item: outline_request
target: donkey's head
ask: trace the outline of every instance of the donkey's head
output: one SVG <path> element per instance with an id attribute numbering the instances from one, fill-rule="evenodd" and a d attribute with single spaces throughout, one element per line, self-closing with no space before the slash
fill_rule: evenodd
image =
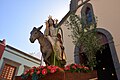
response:
<path id="1" fill-rule="evenodd" d="M 30 33 L 30 42 L 33 43 L 34 43 L 35 40 L 39 38 L 40 34 L 40 30 L 43 26 L 44 25 L 40 26 L 39 28 L 34 27 L 32 31 Z M 41 31 L 41 33 L 42 33 L 42 32 Z"/>

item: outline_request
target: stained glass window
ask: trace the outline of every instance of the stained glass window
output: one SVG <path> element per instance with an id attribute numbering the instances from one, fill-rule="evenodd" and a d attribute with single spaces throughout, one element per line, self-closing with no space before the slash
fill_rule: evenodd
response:
<path id="1" fill-rule="evenodd" d="M 86 13 L 85 11 L 86 15 L 86 20 L 87 24 L 90 24 L 92 21 L 92 12 L 90 8 L 88 6 L 86 9 Z"/>

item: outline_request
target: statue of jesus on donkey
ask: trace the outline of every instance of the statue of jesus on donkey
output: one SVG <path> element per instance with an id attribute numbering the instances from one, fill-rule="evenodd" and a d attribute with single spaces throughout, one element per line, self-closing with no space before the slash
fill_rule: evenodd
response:
<path id="1" fill-rule="evenodd" d="M 35 26 L 33 29 L 30 33 L 31 34 L 30 37 L 30 42 L 33 43 L 35 43 L 33 42 L 37 39 L 40 45 L 40 47 L 44 61 L 46 65 L 55 65 L 60 67 L 64 67 L 64 66 L 66 63 L 66 56 L 64 51 L 63 40 L 63 32 L 61 28 L 57 26 L 57 21 L 55 18 L 54 21 L 50 15 L 48 19 L 45 23 L 46 23 L 46 28 L 44 32 L 44 34 L 40 31 L 43 26 L 43 25 L 37 28 Z"/>

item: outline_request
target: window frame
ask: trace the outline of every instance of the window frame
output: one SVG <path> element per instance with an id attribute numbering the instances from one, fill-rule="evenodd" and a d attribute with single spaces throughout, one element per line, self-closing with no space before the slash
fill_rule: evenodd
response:
<path id="1" fill-rule="evenodd" d="M 13 76 L 13 80 L 14 80 L 16 75 L 17 75 L 19 67 L 21 64 L 12 60 L 9 59 L 4 57 L 3 60 L 3 61 L 0 71 L 0 75 L 1 75 L 4 68 L 5 64 L 9 64 L 8 65 L 16 67 L 16 69 Z"/>

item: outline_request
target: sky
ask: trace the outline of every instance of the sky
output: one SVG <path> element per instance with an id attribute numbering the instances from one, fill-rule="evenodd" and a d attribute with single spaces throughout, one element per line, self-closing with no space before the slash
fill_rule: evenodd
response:
<path id="1" fill-rule="evenodd" d="M 0 40 L 6 39 L 6 44 L 11 46 L 17 49 L 29 54 L 30 53 L 35 53 L 35 54 L 40 52 L 40 46 L 38 42 L 39 41 L 35 41 L 35 43 L 30 43 L 29 39 L 30 35 L 30 31 L 31 31 L 33 27 L 38 27 L 42 25 L 44 25 L 42 32 L 44 32 L 45 26 L 45 20 L 47 20 L 49 15 L 50 15 L 54 18 L 58 19 L 59 22 L 65 15 L 66 15 L 69 10 L 69 8 L 70 0 L 0 0 Z"/>

